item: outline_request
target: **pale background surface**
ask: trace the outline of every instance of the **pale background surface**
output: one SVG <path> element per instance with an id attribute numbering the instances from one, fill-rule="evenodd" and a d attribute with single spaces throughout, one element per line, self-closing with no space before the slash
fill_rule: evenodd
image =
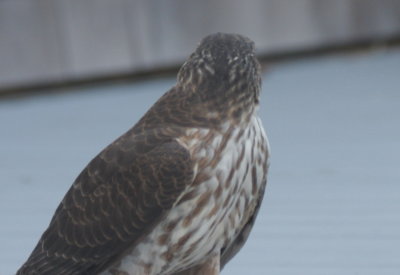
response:
<path id="1" fill-rule="evenodd" d="M 0 0 L 0 90 L 9 87 L 34 85 L 40 83 L 49 83 L 131 73 L 179 64 L 187 57 L 203 36 L 219 31 L 240 33 L 249 37 L 255 41 L 260 53 L 288 52 L 334 45 L 352 43 L 359 40 L 371 40 L 375 41 L 396 36 L 400 38 L 400 1 L 395 0 L 210 0 L 14 0 Z"/>
<path id="2" fill-rule="evenodd" d="M 235 259 L 228 265 L 222 274 L 325 275 L 400 275 L 400 129 L 399 125 L 400 109 L 400 50 L 389 51 L 375 51 L 360 55 L 338 56 L 282 64 L 272 68 L 264 79 L 261 115 L 271 143 L 272 155 L 269 183 L 258 221 L 248 243 Z M 175 82 L 172 78 L 138 83 L 94 88 L 63 94 L 47 95 L 0 101 L 0 185 L 0 275 L 13 274 L 19 265 L 26 259 L 49 222 L 54 210 L 79 172 L 102 148 L 133 125 L 153 102 Z"/>

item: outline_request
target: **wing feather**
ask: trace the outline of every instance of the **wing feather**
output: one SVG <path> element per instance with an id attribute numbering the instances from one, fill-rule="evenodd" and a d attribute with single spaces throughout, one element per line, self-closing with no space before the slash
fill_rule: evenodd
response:
<path id="1" fill-rule="evenodd" d="M 174 204 L 177 199 L 193 179 L 193 168 L 189 152 L 173 139 L 164 137 L 154 131 L 144 133 L 136 136 L 129 132 L 110 145 L 91 161 L 78 177 L 58 207 L 47 229 L 27 261 L 16 274 L 96 274 L 104 270 L 136 244 L 148 233 Z"/>

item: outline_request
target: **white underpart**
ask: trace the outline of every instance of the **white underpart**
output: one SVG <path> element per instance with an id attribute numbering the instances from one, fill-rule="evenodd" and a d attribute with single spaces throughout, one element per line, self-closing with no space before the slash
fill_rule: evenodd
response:
<path id="1" fill-rule="evenodd" d="M 235 238 L 252 213 L 254 209 L 259 190 L 265 177 L 262 165 L 256 162 L 258 158 L 262 158 L 262 163 L 266 162 L 267 154 L 261 152 L 257 144 L 263 142 L 263 146 L 269 150 L 267 138 L 259 118 L 254 115 L 240 139 L 237 143 L 234 138 L 240 133 L 241 127 L 234 128 L 232 136 L 225 148 L 221 159 L 216 168 L 205 171 L 211 175 L 210 179 L 194 187 L 190 187 L 187 192 L 196 189 L 197 196 L 174 207 L 163 221 L 157 225 L 154 229 L 142 242 L 137 245 L 133 251 L 122 259 L 121 263 L 116 269 L 133 275 L 146 274 L 170 274 L 203 262 L 213 252 L 219 252 L 221 248 L 229 245 Z M 195 134 L 200 137 L 185 143 L 181 140 L 177 140 L 192 152 L 199 145 L 202 149 L 192 156 L 194 160 L 204 157 L 212 159 L 223 138 L 222 134 L 216 135 L 209 146 L 205 146 L 202 137 L 206 137 L 210 129 L 200 129 L 195 128 L 188 130 L 187 135 Z M 192 220 L 189 226 L 183 226 L 183 220 L 197 207 L 200 195 L 209 192 L 214 193 L 219 184 L 224 184 L 230 172 L 234 168 L 242 150 L 246 150 L 240 166 L 236 169 L 230 185 L 228 189 L 224 188 L 219 198 L 211 196 L 206 205 Z M 190 239 L 179 249 L 174 251 L 172 260 L 167 262 L 162 255 L 179 242 L 181 238 L 188 234 L 191 231 Z M 220 207 L 228 199 L 227 208 L 222 211 L 218 211 L 211 218 L 207 216 L 215 206 Z M 252 170 L 254 166 L 257 172 L 257 190 L 252 192 Z M 156 242 L 164 233 L 169 233 L 169 238 L 166 245 L 161 246 Z M 165 231 L 165 227 L 169 222 L 178 220 L 178 225 L 170 232 Z M 198 239 L 202 240 L 191 253 L 186 253 Z M 107 271 L 102 274 L 112 274 Z M 147 268 L 151 264 L 151 271 Z M 250 159 L 253 153 L 253 161 Z"/>

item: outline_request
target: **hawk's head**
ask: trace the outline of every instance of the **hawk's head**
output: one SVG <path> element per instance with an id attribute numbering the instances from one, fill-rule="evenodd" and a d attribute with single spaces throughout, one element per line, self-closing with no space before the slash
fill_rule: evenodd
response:
<path id="1" fill-rule="evenodd" d="M 195 51 L 190 56 L 178 73 L 178 85 L 184 88 L 186 91 L 191 93 L 193 101 L 201 101 L 204 107 L 210 113 L 217 113 L 222 116 L 226 116 L 236 118 L 242 117 L 243 114 L 249 114 L 253 112 L 255 107 L 258 103 L 261 83 L 260 70 L 260 66 L 255 56 L 254 42 L 243 36 L 236 34 L 217 33 L 205 37 Z"/>
<path id="2" fill-rule="evenodd" d="M 246 37 L 236 34 L 217 33 L 205 37 L 197 48 L 183 65 L 178 74 L 178 82 L 173 88 L 158 100 L 138 124 L 136 128 L 140 130 L 147 127 L 153 128 L 159 125 L 175 127 L 173 126 L 198 127 L 223 127 L 227 121 L 235 123 L 247 122 L 253 114 L 258 104 L 261 85 L 260 66 L 255 56 L 254 43 Z"/>

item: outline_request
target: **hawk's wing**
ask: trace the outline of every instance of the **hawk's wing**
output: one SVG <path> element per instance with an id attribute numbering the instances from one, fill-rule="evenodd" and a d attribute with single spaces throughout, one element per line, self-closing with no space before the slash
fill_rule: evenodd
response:
<path id="1" fill-rule="evenodd" d="M 89 163 L 76 180 L 57 209 L 47 229 L 27 261 L 16 274 L 97 274 L 119 259 L 130 248 L 139 242 L 160 220 L 167 211 L 172 208 L 174 204 L 187 185 L 191 183 L 193 176 L 192 163 L 188 151 L 171 138 L 161 138 L 155 133 L 151 132 L 144 135 L 133 135 L 128 133 L 109 146 Z"/>

